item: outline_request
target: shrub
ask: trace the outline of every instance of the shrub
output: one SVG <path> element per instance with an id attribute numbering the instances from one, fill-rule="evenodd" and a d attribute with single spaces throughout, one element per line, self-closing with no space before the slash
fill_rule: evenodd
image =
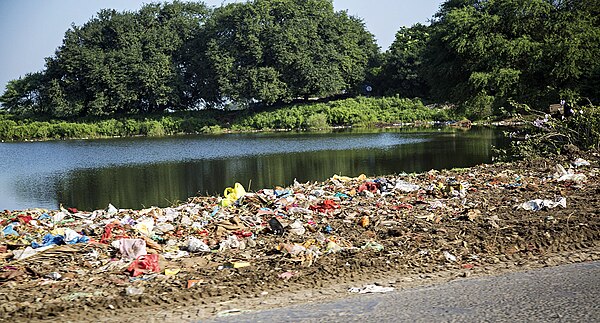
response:
<path id="1" fill-rule="evenodd" d="M 329 125 L 327 122 L 327 116 L 323 113 L 318 113 L 316 114 L 310 115 L 306 120 L 306 127 L 309 129 L 325 129 L 329 127 Z"/>
<path id="2" fill-rule="evenodd" d="M 223 133 L 224 129 L 217 125 L 212 125 L 214 126 L 206 126 L 201 129 L 201 132 L 207 134 L 218 134 Z"/>
<path id="3" fill-rule="evenodd" d="M 74 122 L 68 122 L 64 120 L 26 119 L 18 119 L 11 115 L 0 115 L 0 140 L 11 140 L 98 137 L 127 136 L 145 135 L 150 136 L 160 136 L 178 133 L 219 133 L 227 129 L 238 131 L 282 129 L 298 129 L 302 128 L 321 129 L 331 126 L 370 126 L 379 122 L 389 123 L 398 122 L 441 120 L 448 120 L 448 110 L 425 107 L 420 100 L 395 97 L 378 98 L 357 97 L 337 101 L 304 103 L 275 108 L 273 107 L 256 112 L 249 110 L 231 112 L 216 110 L 191 111 L 139 116 L 124 116 L 120 118 L 88 117 L 79 119 Z"/>
<path id="4" fill-rule="evenodd" d="M 156 137 L 157 136 L 163 136 L 166 134 L 163 125 L 158 121 L 152 120 L 154 121 L 147 121 L 141 122 L 140 129 L 140 133 L 141 135 L 152 136 Z"/>
<path id="5" fill-rule="evenodd" d="M 578 111 L 571 117 L 565 120 L 561 118 L 554 118 L 547 114 L 537 111 L 533 111 L 526 105 L 518 104 L 519 108 L 529 112 L 528 116 L 519 118 L 527 125 L 518 131 L 508 134 L 513 138 L 521 138 L 514 141 L 509 149 L 501 152 L 503 159 L 526 158 L 539 155 L 546 156 L 556 154 L 561 154 L 568 145 L 574 145 L 580 149 L 589 150 L 600 150 L 600 107 L 591 105 L 575 109 Z"/>

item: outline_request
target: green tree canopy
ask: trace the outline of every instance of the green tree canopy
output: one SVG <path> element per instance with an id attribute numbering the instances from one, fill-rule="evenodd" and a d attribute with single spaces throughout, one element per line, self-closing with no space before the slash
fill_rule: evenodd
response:
<path id="1" fill-rule="evenodd" d="M 82 26 L 72 26 L 66 33 L 62 44 L 53 57 L 46 58 L 46 70 L 36 77 L 36 82 L 29 76 L 19 81 L 13 81 L 12 88 L 21 87 L 20 97 L 29 97 L 25 83 L 38 85 L 34 105 L 39 108 L 31 109 L 31 103 L 17 109 L 10 99 L 15 96 L 14 91 L 5 92 L 2 98 L 5 107 L 14 112 L 45 112 L 57 117 L 112 115 L 116 113 L 140 113 L 184 108 L 198 100 L 186 77 L 186 53 L 183 45 L 193 37 L 209 12 L 204 4 L 177 2 L 145 5 L 137 12 L 118 12 L 114 10 L 103 10 Z"/>
<path id="2" fill-rule="evenodd" d="M 229 103 L 243 104 L 255 102 L 268 105 L 313 97 L 325 98 L 343 94 L 356 95 L 369 82 L 377 94 L 430 99 L 440 102 L 458 103 L 469 117 L 482 118 L 501 111 L 513 100 L 541 108 L 562 98 L 574 102 L 584 97 L 598 104 L 600 98 L 600 6 L 598 0 L 449 0 L 443 3 L 429 26 L 419 24 L 400 28 L 390 49 L 382 55 L 363 22 L 343 11 L 336 12 L 331 0 L 253 0 L 247 2 L 227 4 L 212 10 L 202 3 L 182 2 L 146 4 L 137 12 L 101 11 L 82 26 L 71 26 L 54 56 L 47 58 L 45 70 L 10 82 L 0 100 L 4 109 L 20 114 L 47 115 L 60 118 L 122 114 L 139 114 L 202 107 L 220 107 Z"/>
<path id="3" fill-rule="evenodd" d="M 42 110 L 43 106 L 41 103 L 42 97 L 41 91 L 44 86 L 44 74 L 40 72 L 36 73 L 29 73 L 18 79 L 9 81 L 3 94 L 0 98 L 4 108 L 14 113 L 21 114 L 38 114 L 46 112 Z"/>
<path id="4" fill-rule="evenodd" d="M 425 46 L 429 38 L 429 27 L 422 24 L 416 24 L 411 27 L 401 27 L 396 34 L 395 39 L 388 51 L 384 54 L 384 59 L 377 88 L 382 89 L 384 94 L 388 95 L 395 94 L 409 98 L 418 97 L 422 98 L 428 96 L 429 88 L 426 81 L 421 74 L 423 62 Z"/>
<path id="5" fill-rule="evenodd" d="M 507 99 L 511 98 L 540 107 L 563 96 L 573 99 L 582 95 L 595 95 L 584 90 L 589 83 L 597 79 L 600 49 L 600 32 L 597 15 L 593 15 L 592 1 L 587 1 L 588 5 L 574 1 L 528 0 L 450 0 L 443 4 L 432 25 L 432 34 L 427 46 L 424 72 L 436 98 L 465 104 L 472 116 L 481 117 L 491 114 L 492 108 L 505 105 Z"/>
<path id="6" fill-rule="evenodd" d="M 335 12 L 331 0 L 256 0 L 246 3 L 235 3 L 216 9 L 199 41 L 205 42 L 205 59 L 199 61 L 204 65 L 198 70 L 206 70 L 207 95 L 208 100 L 213 102 L 236 101 L 271 103 L 315 96 L 324 97 L 356 90 L 365 77 L 372 58 L 379 52 L 373 37 L 365 28 L 361 21 L 342 12 Z"/>

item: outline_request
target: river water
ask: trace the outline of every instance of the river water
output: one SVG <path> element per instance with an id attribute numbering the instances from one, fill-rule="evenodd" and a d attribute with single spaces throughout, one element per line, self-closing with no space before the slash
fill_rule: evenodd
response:
<path id="1" fill-rule="evenodd" d="M 120 208 L 139 208 L 153 206 L 167 206 L 198 194 L 221 194 L 224 188 L 238 182 L 251 189 L 290 185 L 296 179 L 300 182 L 325 180 L 335 174 L 353 176 L 363 173 L 369 176 L 469 166 L 492 161 L 492 146 L 504 146 L 507 142 L 499 129 L 475 128 L 468 131 L 452 129 L 427 129 L 347 130 L 323 133 L 303 132 L 182 136 L 163 138 L 133 138 L 12 143 L 0 143 L 0 209 L 57 208 L 59 204 L 84 210 L 104 208 L 110 203 Z"/>

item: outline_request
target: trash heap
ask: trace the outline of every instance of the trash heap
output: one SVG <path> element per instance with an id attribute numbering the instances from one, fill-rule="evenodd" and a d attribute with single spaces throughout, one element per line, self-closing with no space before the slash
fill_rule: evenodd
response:
<path id="1" fill-rule="evenodd" d="M 154 281 L 156 288 L 170 287 L 184 289 L 202 286 L 225 270 L 276 271 L 276 279 L 287 280 L 300 275 L 301 271 L 338 254 L 345 258 L 361 254 L 400 257 L 409 251 L 415 257 L 439 263 L 457 264 L 470 269 L 487 248 L 468 249 L 486 241 L 477 232 L 498 231 L 511 213 L 538 221 L 535 211 L 569 208 L 569 192 L 583 189 L 589 182 L 598 183 L 598 168 L 579 158 L 568 165 L 557 164 L 542 171 L 520 170 L 507 166 L 480 165 L 474 168 L 368 178 L 364 175 L 353 178 L 335 175 L 323 183 L 295 183 L 290 186 L 247 192 L 240 183 L 224 190 L 224 196 L 197 196 L 180 205 L 165 208 L 153 207 L 141 210 L 119 209 L 112 205 L 103 210 L 87 211 L 61 207 L 57 210 L 34 209 L 0 212 L 0 283 L 5 290 L 69 285 L 60 295 L 63 302 L 106 295 L 105 288 L 119 286 L 117 295 L 140 295 L 149 293 L 145 282 Z M 278 268 L 269 268 L 265 259 L 277 260 Z M 493 250 L 497 253 L 507 249 L 503 246 Z M 459 244 L 459 234 L 466 236 Z"/>
<path id="2" fill-rule="evenodd" d="M 384 246 L 374 240 L 357 247 L 342 236 L 338 236 L 332 223 L 334 219 L 364 228 L 370 227 L 375 218 L 384 226 L 394 224 L 394 213 L 386 217 L 376 216 L 381 207 L 395 213 L 410 210 L 417 204 L 427 204 L 429 209 L 448 208 L 440 199 L 427 201 L 428 197 L 465 199 L 469 183 L 452 178 L 444 179 L 423 187 L 405 180 L 409 176 L 369 179 L 364 175 L 354 178 L 335 175 L 323 184 L 297 183 L 288 188 L 263 189 L 255 193 L 247 193 L 241 183 L 225 190 L 223 197 L 196 197 L 181 205 L 164 208 L 154 207 L 140 210 L 118 209 L 111 204 L 106 209 L 88 212 L 62 207 L 58 210 L 35 209 L 22 211 L 5 211 L 2 215 L 2 256 L 4 263 L 17 264 L 53 250 L 71 250 L 75 248 L 88 248 L 93 251 L 83 256 L 94 266 L 126 269 L 133 277 L 152 272 L 164 272 L 157 263 L 159 258 L 176 259 L 202 253 L 217 253 L 226 251 L 251 249 L 265 236 L 285 236 L 305 240 L 303 244 L 290 242 L 278 244 L 275 249 L 295 260 L 309 265 L 321 256 L 350 248 L 383 250 Z M 427 174 L 433 178 L 437 172 L 433 171 Z M 100 248 L 105 253 L 100 255 L 95 248 Z"/>

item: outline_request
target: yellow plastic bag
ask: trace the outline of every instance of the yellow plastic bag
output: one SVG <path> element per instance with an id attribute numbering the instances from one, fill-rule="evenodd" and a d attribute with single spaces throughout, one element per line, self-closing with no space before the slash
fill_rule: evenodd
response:
<path id="1" fill-rule="evenodd" d="M 169 268 L 165 269 L 165 275 L 168 276 L 174 276 L 178 274 L 179 273 L 181 269 L 180 268 L 176 268 L 170 269 L 172 268 Z"/>
<path id="2" fill-rule="evenodd" d="M 352 178 L 347 176 L 341 176 L 336 174 L 334 175 L 333 175 L 332 179 L 337 180 L 344 182 L 348 182 L 354 180 L 362 181 L 367 179 L 365 178 L 367 178 L 365 174 L 362 174 L 357 177 Z"/>
<path id="3" fill-rule="evenodd" d="M 243 186 L 239 183 L 235 183 L 234 188 L 229 187 L 224 190 L 224 198 L 220 203 L 221 206 L 226 207 L 231 205 L 240 198 L 244 196 L 246 192 Z"/>

